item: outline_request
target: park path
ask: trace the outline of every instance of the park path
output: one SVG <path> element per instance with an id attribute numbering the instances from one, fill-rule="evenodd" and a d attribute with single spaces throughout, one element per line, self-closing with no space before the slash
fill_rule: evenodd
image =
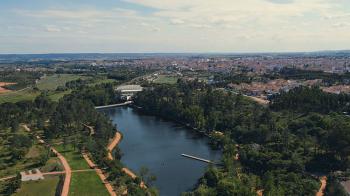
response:
<path id="1" fill-rule="evenodd" d="M 64 171 L 52 171 L 54 172 L 49 172 L 41 173 L 44 175 L 59 175 L 67 173 Z M 71 170 L 71 173 L 76 173 L 87 172 L 91 172 L 96 170 L 93 169 L 83 169 L 79 170 Z"/>
<path id="2" fill-rule="evenodd" d="M 94 128 L 93 127 L 86 124 L 82 123 L 83 126 L 87 127 L 90 131 L 89 135 L 91 136 L 95 134 Z"/>
<path id="3" fill-rule="evenodd" d="M 4 181 L 15 178 L 17 176 L 15 175 L 11 175 L 13 176 L 9 176 L 1 178 L 0 177 L 0 181 Z"/>
<path id="4" fill-rule="evenodd" d="M 117 131 L 115 134 L 115 135 L 112 141 L 108 146 L 107 148 L 108 154 L 108 156 L 107 154 L 109 160 L 113 160 L 114 159 L 112 155 L 112 152 L 113 150 L 120 141 L 121 139 L 121 134 Z"/>
<path id="5" fill-rule="evenodd" d="M 107 148 L 108 152 L 108 158 L 109 160 L 113 160 L 115 158 L 112 156 L 112 152 L 113 150 L 118 144 L 121 140 L 122 136 L 121 136 L 120 132 L 117 131 L 114 137 L 110 143 Z M 126 168 L 122 168 L 122 171 L 132 178 L 133 179 L 137 178 L 137 175 L 130 170 L 131 169 Z M 140 185 L 141 188 L 147 188 L 144 182 L 142 181 Z"/>
<path id="6" fill-rule="evenodd" d="M 316 196 L 322 196 L 324 195 L 324 191 L 326 187 L 327 182 L 327 178 L 326 176 L 322 176 L 320 179 L 321 185 L 319 190 L 316 194 Z"/>
<path id="7" fill-rule="evenodd" d="M 64 156 L 63 156 L 54 148 L 50 146 L 51 151 L 56 154 L 63 166 L 65 171 L 65 178 L 61 194 L 61 196 L 68 196 L 70 186 L 71 176 L 71 169 L 67 161 Z M 36 135 L 36 137 L 39 141 L 40 143 L 44 143 L 46 142 L 39 137 L 41 136 Z M 25 130 L 29 132 L 31 131 L 29 127 L 25 124 L 23 126 Z"/>
<path id="8" fill-rule="evenodd" d="M 106 188 L 111 196 L 115 196 L 117 195 L 112 186 L 107 179 L 107 178 L 104 173 L 103 173 L 101 169 L 100 170 L 94 162 L 93 164 L 93 162 L 86 153 L 83 153 L 83 156 L 86 161 L 91 168 L 95 168 L 94 169 L 104 184 Z"/>

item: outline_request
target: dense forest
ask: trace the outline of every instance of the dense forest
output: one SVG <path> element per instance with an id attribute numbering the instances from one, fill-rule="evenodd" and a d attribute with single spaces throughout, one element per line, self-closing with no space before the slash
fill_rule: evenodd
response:
<path id="1" fill-rule="evenodd" d="M 210 86 L 197 82 L 186 82 L 179 80 L 176 85 L 159 85 L 138 94 L 134 104 L 141 107 L 144 112 L 177 121 L 191 127 L 200 132 L 210 135 L 215 145 L 223 150 L 222 167 L 210 167 L 198 184 L 197 188 L 193 191 L 185 194 L 190 195 L 256 195 L 256 191 L 263 190 L 264 195 L 315 195 L 319 187 L 319 181 L 314 174 L 319 172 L 326 173 L 333 171 L 345 171 L 349 168 L 350 125 L 349 118 L 341 113 L 331 113 L 311 107 L 310 111 L 301 113 L 299 109 L 303 107 L 302 102 L 296 101 L 296 106 L 284 107 L 278 107 L 289 101 L 285 95 L 281 95 L 271 107 L 264 107 L 257 104 L 240 95 L 236 95 L 222 90 L 215 90 Z M 313 95 L 314 89 L 302 89 L 305 93 L 299 94 L 298 90 L 292 91 L 302 100 L 307 100 L 309 94 Z M 328 100 L 328 94 L 317 94 L 320 100 Z M 223 135 L 216 135 L 217 131 L 222 131 Z M 338 181 L 335 181 L 330 187 L 335 187 Z M 326 104 L 330 102 L 322 102 L 319 104 Z"/>
<path id="2" fill-rule="evenodd" d="M 331 112 L 350 112 L 350 95 L 346 94 L 333 94 L 324 92 L 316 86 L 311 88 L 307 87 L 299 87 L 294 89 L 293 89 L 288 92 L 281 92 L 281 94 L 273 99 L 271 107 L 276 110 L 284 110 L 282 109 L 288 110 L 302 112 L 300 113 L 314 112 L 327 114 Z"/>
<path id="3" fill-rule="evenodd" d="M 324 71 L 318 71 L 302 70 L 302 69 L 283 67 L 279 72 L 271 74 L 265 74 L 265 76 L 264 77 L 272 79 L 282 78 L 287 79 L 301 80 L 305 80 L 322 79 L 323 83 L 328 86 L 328 85 L 341 84 L 349 84 L 350 82 L 349 77 L 350 79 L 350 73 L 339 74 L 323 72 Z"/>

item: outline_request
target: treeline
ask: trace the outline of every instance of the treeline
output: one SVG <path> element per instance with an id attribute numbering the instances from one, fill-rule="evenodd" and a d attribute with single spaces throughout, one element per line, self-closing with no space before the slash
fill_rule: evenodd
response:
<path id="1" fill-rule="evenodd" d="M 127 81 L 140 76 L 143 75 L 144 75 L 150 72 L 150 70 L 142 68 L 137 68 L 131 69 L 127 67 L 119 67 L 118 70 L 111 70 L 109 71 L 107 76 L 109 79 L 113 79 L 121 81 Z"/>
<path id="2" fill-rule="evenodd" d="M 293 89 L 288 92 L 283 92 L 272 100 L 272 104 L 271 107 L 276 110 L 291 110 L 301 112 L 316 112 L 320 113 L 341 112 L 350 112 L 350 95 L 346 94 L 333 94 L 324 92 L 316 86 L 311 88 L 307 87 L 299 87 Z"/>
<path id="3" fill-rule="evenodd" d="M 278 73 L 267 75 L 264 76 L 271 79 L 285 78 L 284 79 L 305 80 L 307 80 L 322 79 L 323 83 L 328 85 L 341 84 L 349 84 L 350 82 L 350 73 L 339 74 L 323 72 L 324 71 L 318 71 L 302 70 L 302 69 L 283 67 Z"/>
<path id="4" fill-rule="evenodd" d="M 116 92 L 113 85 L 109 83 L 105 83 L 107 84 L 103 84 L 92 86 L 81 86 L 84 88 L 79 88 L 69 95 L 66 95 L 66 97 L 72 97 L 70 98 L 76 97 L 77 99 L 86 100 L 90 102 L 95 106 L 99 106 L 104 105 L 113 104 L 117 103 L 122 102 L 120 94 Z"/>
<path id="5" fill-rule="evenodd" d="M 213 85 L 217 87 L 225 87 L 229 84 L 232 83 L 236 84 L 245 83 L 249 83 L 253 82 L 253 77 L 248 76 L 245 74 L 228 73 L 226 74 L 218 74 L 214 75 L 213 81 Z"/>
<path id="6" fill-rule="evenodd" d="M 338 114 L 325 115 L 316 113 L 298 114 L 293 111 L 277 112 L 252 102 L 244 97 L 220 90 L 215 90 L 210 87 L 198 82 L 186 82 L 180 81 L 175 85 L 159 85 L 138 94 L 134 104 L 142 107 L 142 111 L 180 122 L 213 136 L 214 143 L 223 149 L 223 168 L 210 168 L 200 181 L 196 190 L 186 194 L 193 195 L 255 195 L 257 190 L 264 190 L 264 195 L 314 195 L 319 187 L 319 181 L 309 173 L 316 172 L 327 172 L 337 170 L 344 171 L 348 169 L 350 152 L 346 146 L 350 146 L 350 123 L 346 116 Z M 214 130 L 223 132 L 223 136 L 215 134 Z M 239 153 L 239 163 L 236 156 Z"/>

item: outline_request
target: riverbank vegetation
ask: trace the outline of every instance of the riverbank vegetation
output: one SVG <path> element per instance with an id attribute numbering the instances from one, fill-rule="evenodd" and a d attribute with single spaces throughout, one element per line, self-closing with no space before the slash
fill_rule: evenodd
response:
<path id="1" fill-rule="evenodd" d="M 223 149 L 222 167 L 210 167 L 203 177 L 194 191 L 186 194 L 191 195 L 256 195 L 256 191 L 263 191 L 264 195 L 315 195 L 320 186 L 319 181 L 312 173 L 329 173 L 336 170 L 346 171 L 349 166 L 350 127 L 349 118 L 342 113 L 343 107 L 347 100 L 343 95 L 329 95 L 316 89 L 304 88 L 294 90 L 280 96 L 268 107 L 261 106 L 240 95 L 236 95 L 222 90 L 216 90 L 211 87 L 197 81 L 189 82 L 180 81 L 175 85 L 158 85 L 138 94 L 134 104 L 141 107 L 144 112 L 180 122 L 208 135 L 213 135 L 219 131 L 224 135 L 211 137 L 216 145 Z M 311 102 L 300 100 L 315 100 L 315 104 Z M 321 108 L 322 103 L 328 110 Z M 301 108 L 310 108 L 302 111 Z"/>
<path id="2" fill-rule="evenodd" d="M 34 133 L 39 135 L 46 141 L 52 144 L 57 145 L 57 149 L 65 156 L 73 169 L 87 169 L 89 168 L 85 161 L 80 154 L 87 151 L 93 160 L 100 168 L 104 168 L 109 180 L 118 188 L 117 192 L 121 193 L 127 190 L 132 195 L 156 195 L 156 191 L 151 187 L 148 189 L 144 189 L 139 186 L 140 182 L 139 178 L 133 179 L 121 171 L 122 165 L 120 161 L 121 154 L 117 146 L 114 153 L 116 159 L 112 161 L 107 159 L 107 152 L 106 148 L 110 140 L 115 134 L 115 127 L 105 115 L 95 110 L 94 106 L 114 103 L 118 102 L 119 95 L 115 93 L 113 85 L 109 84 L 89 85 L 77 85 L 82 83 L 79 79 L 75 82 L 69 82 L 67 86 L 73 91 L 69 94 L 64 96 L 56 102 L 52 101 L 47 94 L 43 93 L 32 101 L 23 101 L 15 103 L 5 103 L 0 105 L 0 128 L 5 144 L 13 145 L 7 154 L 2 152 L 2 158 L 7 158 L 2 162 L 2 171 L 10 171 L 10 166 L 20 161 L 24 161 L 23 157 L 28 153 L 37 154 L 31 151 L 31 147 L 36 140 L 33 136 L 21 129 L 20 123 L 25 123 L 29 125 Z M 101 190 L 101 195 L 106 193 L 105 188 L 95 172 L 87 174 L 76 174 L 72 175 L 72 191 L 79 194 L 85 191 L 83 187 L 87 186 L 91 182 L 95 182 L 96 187 L 101 187 L 93 191 Z M 11 179 L 9 184 L 4 184 L 3 191 L 8 191 L 9 187 L 13 187 Z M 38 156 L 46 160 L 40 160 L 41 165 L 45 165 L 47 158 Z M 94 128 L 94 132 L 92 135 L 90 129 L 85 126 L 88 125 Z M 21 171 L 25 168 L 20 167 L 15 171 Z M 26 168 L 31 169 L 40 165 L 31 166 Z M 18 187 L 10 189 L 14 192 Z M 85 183 L 80 183 L 81 177 Z M 4 150 L 2 146 L 0 150 Z"/>

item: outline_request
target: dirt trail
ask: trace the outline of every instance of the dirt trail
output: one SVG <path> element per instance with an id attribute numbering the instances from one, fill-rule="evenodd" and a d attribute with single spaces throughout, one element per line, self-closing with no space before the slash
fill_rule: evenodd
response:
<path id="1" fill-rule="evenodd" d="M 117 195 L 112 186 L 108 181 L 106 176 L 103 173 L 101 169 L 97 168 L 97 165 L 89 158 L 87 154 L 83 153 L 83 156 L 86 161 L 91 168 L 95 168 L 94 169 L 104 184 L 106 188 L 111 196 L 115 196 Z"/>
<path id="2" fill-rule="evenodd" d="M 67 161 L 64 156 L 61 155 L 55 148 L 51 147 L 50 146 L 51 151 L 56 154 L 63 166 L 65 171 L 65 178 L 61 194 L 61 196 L 68 196 L 70 186 L 71 176 L 71 169 Z M 46 142 L 39 137 L 41 136 L 36 135 L 36 137 L 39 141 L 40 143 L 44 143 Z M 29 127 L 27 125 L 23 125 L 24 129 L 29 132 L 31 131 Z"/>
<path id="3" fill-rule="evenodd" d="M 324 195 L 324 191 L 326 187 L 327 182 L 327 178 L 326 176 L 322 176 L 320 179 L 321 185 L 319 190 L 316 194 L 316 196 L 322 196 Z"/>
<path id="4" fill-rule="evenodd" d="M 48 172 L 42 173 L 44 175 L 57 175 L 64 174 L 67 172 L 63 171 L 56 171 L 52 172 Z M 70 172 L 74 173 L 89 172 L 96 171 L 93 169 L 82 169 L 80 170 L 73 170 Z"/>
<path id="5" fill-rule="evenodd" d="M 4 181 L 15 178 L 17 176 L 13 175 L 12 176 L 8 176 L 3 178 L 0 178 L 0 181 Z"/>
<path id="6" fill-rule="evenodd" d="M 94 128 L 93 127 L 86 124 L 82 123 L 83 126 L 87 127 L 90 131 L 89 135 L 91 136 L 95 134 Z"/>
<path id="7" fill-rule="evenodd" d="M 258 196 L 263 196 L 263 191 L 265 190 L 262 189 L 260 190 L 259 190 L 256 192 Z"/>
<path id="8" fill-rule="evenodd" d="M 113 160 L 114 159 L 112 155 L 112 152 L 113 150 L 117 145 L 120 141 L 121 139 L 121 134 L 117 131 L 115 134 L 115 135 L 112 141 L 108 146 L 107 148 L 108 152 L 108 158 L 109 160 Z M 137 175 L 133 173 L 130 169 L 126 168 L 122 168 L 122 171 L 128 175 L 133 179 L 137 178 Z M 140 188 L 147 188 L 144 182 L 141 182 L 140 186 L 142 187 Z"/>
<path id="9" fill-rule="evenodd" d="M 113 160 L 114 159 L 112 155 L 112 152 L 113 150 L 120 141 L 121 139 L 121 134 L 118 132 L 116 132 L 114 137 L 112 141 L 108 146 L 107 148 L 108 152 L 108 158 L 109 160 Z"/>

